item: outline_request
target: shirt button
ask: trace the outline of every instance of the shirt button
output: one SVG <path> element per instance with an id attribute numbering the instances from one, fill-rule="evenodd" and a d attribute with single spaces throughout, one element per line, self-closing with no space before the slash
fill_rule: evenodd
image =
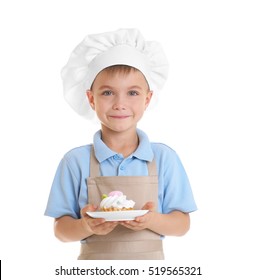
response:
<path id="1" fill-rule="evenodd" d="M 124 166 L 120 166 L 120 170 L 124 170 L 126 168 Z"/>
<path id="2" fill-rule="evenodd" d="M 114 155 L 114 159 L 117 160 L 119 159 L 119 157 L 116 153 L 116 155 Z"/>

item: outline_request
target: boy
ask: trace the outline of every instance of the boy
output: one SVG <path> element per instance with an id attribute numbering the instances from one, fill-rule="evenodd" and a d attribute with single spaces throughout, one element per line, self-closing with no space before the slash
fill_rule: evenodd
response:
<path id="1" fill-rule="evenodd" d="M 153 42 L 145 42 L 140 33 L 133 29 L 122 29 L 117 31 L 89 36 L 77 47 L 63 71 L 64 87 L 66 98 L 73 108 L 80 114 L 84 114 L 92 109 L 96 114 L 101 123 L 101 130 L 94 135 L 93 145 L 88 145 L 72 150 L 65 155 L 59 166 L 54 180 L 45 214 L 55 218 L 55 234 L 61 241 L 81 241 L 81 251 L 79 259 L 164 259 L 162 244 L 162 235 L 183 235 L 188 231 L 190 222 L 189 212 L 196 210 L 196 207 L 186 173 L 176 153 L 164 144 L 150 143 L 146 134 L 137 128 L 137 124 L 150 103 L 154 90 L 161 87 L 163 82 L 167 75 L 167 64 L 165 56 L 157 43 Z M 96 211 L 102 194 L 118 189 L 135 201 L 138 208 L 150 210 L 144 215 L 136 218 L 132 221 L 126 221 L 108 222 L 101 218 L 94 219 L 87 215 L 87 211 Z M 79 88 L 79 94 L 84 93 L 88 102 L 74 94 Z M 100 53 L 92 55 L 94 49 Z M 80 78 L 82 83 L 75 84 Z M 74 72 L 79 78 L 74 79 Z"/>

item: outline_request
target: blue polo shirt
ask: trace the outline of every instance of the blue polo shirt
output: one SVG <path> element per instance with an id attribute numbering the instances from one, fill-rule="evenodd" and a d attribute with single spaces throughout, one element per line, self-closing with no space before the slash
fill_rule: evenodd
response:
<path id="1" fill-rule="evenodd" d="M 151 143 L 145 133 L 138 129 L 139 145 L 135 152 L 126 158 L 108 148 L 101 139 L 101 130 L 95 133 L 93 141 L 95 151 L 95 155 L 100 164 L 100 172 L 101 176 L 148 176 L 147 162 L 152 161 L 155 157 L 158 173 L 159 186 L 158 195 L 158 211 L 165 214 L 177 210 L 188 213 L 197 209 L 193 196 L 189 181 L 183 166 L 176 152 L 164 144 L 158 143 Z M 45 212 L 45 215 L 56 218 L 66 215 L 76 218 L 80 218 L 80 211 L 88 202 L 86 179 L 89 177 L 89 169 L 91 144 L 73 149 L 65 154 L 58 167 L 54 178 Z"/>

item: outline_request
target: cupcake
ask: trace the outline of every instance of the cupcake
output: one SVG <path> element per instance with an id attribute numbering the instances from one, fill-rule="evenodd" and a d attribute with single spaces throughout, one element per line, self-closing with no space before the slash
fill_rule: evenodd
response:
<path id="1" fill-rule="evenodd" d="M 132 200 L 127 200 L 125 195 L 120 191 L 113 191 L 106 195 L 105 194 L 102 196 L 102 200 L 100 204 L 100 210 L 103 211 L 119 211 L 134 210 L 134 208 L 135 202 Z"/>

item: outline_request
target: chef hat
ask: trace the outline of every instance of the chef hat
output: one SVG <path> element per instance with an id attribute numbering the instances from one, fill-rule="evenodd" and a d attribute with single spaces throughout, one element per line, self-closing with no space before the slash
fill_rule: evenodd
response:
<path id="1" fill-rule="evenodd" d="M 107 67 L 115 65 L 126 65 L 131 66 L 141 71 L 144 75 L 149 85 L 150 89 L 156 92 L 160 90 L 167 78 L 168 70 L 168 61 L 159 43 L 152 41 L 145 41 L 140 32 L 136 29 L 120 29 L 116 31 L 98 34 L 88 35 L 84 39 L 73 51 L 67 63 L 61 71 L 61 75 L 63 80 L 64 96 L 66 100 L 77 113 L 87 118 L 92 118 L 94 113 L 90 106 L 86 96 L 86 90 L 90 89 L 92 84 L 98 73 Z"/>

